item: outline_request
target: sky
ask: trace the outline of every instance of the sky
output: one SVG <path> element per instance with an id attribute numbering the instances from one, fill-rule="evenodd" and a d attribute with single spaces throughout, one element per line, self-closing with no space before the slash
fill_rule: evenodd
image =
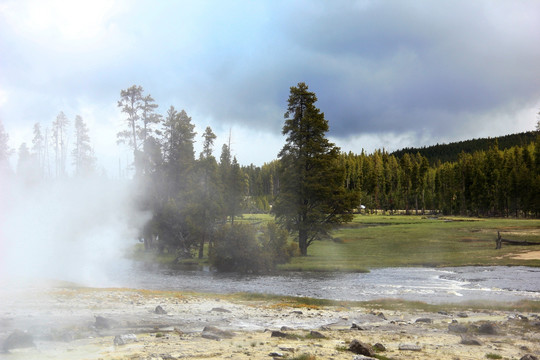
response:
<path id="1" fill-rule="evenodd" d="M 486 0 L 420 1 L 260 0 L 216 1 L 76 0 L 0 0 L 0 120 L 10 137 L 10 147 L 16 150 L 24 142 L 31 146 L 33 123 L 48 128 L 62 110 L 73 123 L 76 115 L 81 115 L 89 128 L 93 146 L 100 165 L 110 176 L 117 176 L 131 160 L 129 149 L 116 144 L 116 134 L 126 127 L 125 117 L 117 106 L 121 90 L 137 84 L 155 99 L 163 115 L 171 105 L 188 113 L 198 131 L 196 149 L 200 151 L 204 129 L 209 125 L 217 135 L 214 153 L 219 158 L 222 144 L 231 142 L 232 151 L 240 163 L 260 165 L 275 159 L 285 140 L 281 133 L 290 87 L 304 81 L 318 97 L 317 107 L 324 113 L 330 127 L 329 138 L 344 151 L 361 152 L 384 148 L 388 151 L 534 130 L 540 108 L 540 2 L 534 0 L 500 1 Z"/>

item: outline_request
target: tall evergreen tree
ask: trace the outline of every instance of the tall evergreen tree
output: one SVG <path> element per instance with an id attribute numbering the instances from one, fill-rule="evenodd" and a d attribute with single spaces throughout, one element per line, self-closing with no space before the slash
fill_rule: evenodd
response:
<path id="1" fill-rule="evenodd" d="M 65 114 L 61 111 L 57 116 L 55 121 L 53 123 L 53 138 L 55 154 L 55 173 L 56 177 L 64 177 L 66 174 L 67 146 L 68 148 L 67 139 L 67 126 L 69 125 L 69 121 Z"/>
<path id="2" fill-rule="evenodd" d="M 40 123 L 35 123 L 33 129 L 33 133 L 34 135 L 32 141 L 32 155 L 35 159 L 36 162 L 39 169 L 40 176 L 44 177 L 45 171 L 45 167 L 46 145 L 45 138 L 42 132 Z"/>
<path id="3" fill-rule="evenodd" d="M 357 192 L 349 191 L 344 187 L 345 173 L 339 162 L 339 149 L 324 136 L 329 130 L 328 122 L 318 108 L 314 105 L 317 100 L 315 93 L 309 91 L 306 83 L 300 83 L 295 87 L 291 87 L 282 133 L 287 136 L 286 143 L 278 155 L 281 161 L 280 187 L 274 204 L 273 211 L 279 223 L 290 232 L 296 234 L 301 254 L 307 256 L 307 249 L 314 241 L 323 238 L 335 225 L 352 220 L 352 211 L 358 204 L 359 198 Z"/>
<path id="4" fill-rule="evenodd" d="M 72 153 L 75 176 L 87 175 L 91 173 L 95 170 L 95 160 L 94 153 L 90 141 L 89 130 L 86 124 L 80 115 L 77 115 L 75 119 L 75 141 Z"/>

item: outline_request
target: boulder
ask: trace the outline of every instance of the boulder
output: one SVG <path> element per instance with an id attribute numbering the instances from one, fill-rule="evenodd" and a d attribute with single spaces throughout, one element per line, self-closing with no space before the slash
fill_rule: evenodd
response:
<path id="1" fill-rule="evenodd" d="M 35 347 L 33 336 L 24 331 L 16 330 L 10 334 L 6 339 L 3 344 L 3 350 L 8 351 L 12 349 L 22 348 Z"/>
<path id="2" fill-rule="evenodd" d="M 354 353 L 357 354 L 372 357 L 374 356 L 374 351 L 370 344 L 363 343 L 358 340 L 354 339 L 349 345 L 349 350 Z"/>

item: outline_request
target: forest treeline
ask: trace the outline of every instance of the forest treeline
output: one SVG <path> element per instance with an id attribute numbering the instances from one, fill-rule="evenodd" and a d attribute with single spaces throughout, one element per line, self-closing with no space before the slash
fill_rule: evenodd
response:
<path id="1" fill-rule="evenodd" d="M 431 165 L 427 157 L 418 152 L 414 153 L 404 152 L 399 157 L 394 153 L 390 154 L 382 149 L 370 154 L 341 153 L 340 159 L 345 169 L 345 187 L 361 192 L 359 210 L 364 209 L 369 212 L 380 210 L 390 213 L 401 211 L 410 214 L 441 213 L 447 215 L 536 217 L 540 217 L 540 135 L 535 135 L 530 142 L 500 150 L 496 137 L 488 149 L 471 152 L 461 151 L 455 161 L 437 162 Z M 256 199 L 257 208 L 268 212 L 272 197 L 277 193 L 279 186 L 278 170 L 279 162 L 274 161 L 261 167 L 250 166 L 242 168 L 249 178 L 249 191 L 251 196 Z"/>
<path id="2" fill-rule="evenodd" d="M 534 130 L 520 133 L 491 138 L 485 138 L 473 139 L 445 144 L 438 144 L 430 146 L 418 148 L 404 148 L 390 153 L 400 159 L 405 153 L 414 154 L 418 153 L 427 158 L 430 164 L 434 164 L 446 162 L 457 161 L 459 156 L 462 152 L 469 153 L 473 153 L 479 151 L 487 151 L 497 142 L 499 149 L 504 150 L 517 146 L 525 146 L 535 141 L 537 134 Z"/>

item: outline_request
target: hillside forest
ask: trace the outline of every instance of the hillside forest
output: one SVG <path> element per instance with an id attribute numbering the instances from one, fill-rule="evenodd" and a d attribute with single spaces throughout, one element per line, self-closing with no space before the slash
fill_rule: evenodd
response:
<path id="1" fill-rule="evenodd" d="M 216 151 L 215 135 L 209 126 L 198 134 L 187 112 L 170 106 L 164 114 L 158 114 L 156 101 L 136 85 L 121 91 L 118 106 L 125 118 L 125 130 L 118 134 L 118 141 L 130 147 L 134 156 L 134 181 L 140 184 L 138 206 L 151 212 L 152 217 L 141 233 L 146 249 L 161 252 L 175 252 L 179 258 L 202 257 L 206 254 L 213 258 L 215 266 L 224 270 L 236 270 L 240 267 L 267 269 L 284 262 L 298 250 L 287 241 L 291 231 L 278 222 L 269 224 L 255 230 L 238 222 L 238 217 L 247 213 L 270 213 L 289 179 L 285 175 L 283 157 L 261 166 L 242 165 L 231 152 L 230 144 L 224 144 Z M 344 153 L 330 143 L 332 171 L 340 174 L 331 181 L 339 180 L 337 187 L 352 195 L 355 202 L 350 211 L 365 213 L 437 214 L 488 217 L 540 217 L 540 136 L 537 130 L 511 137 L 484 139 L 420 149 L 406 149 L 392 153 L 380 148 L 372 153 Z M 17 152 L 18 159 L 15 169 L 7 169 L 15 176 L 25 181 L 36 179 L 67 178 L 66 163 L 71 159 L 74 177 L 96 173 L 96 161 L 90 143 L 90 130 L 79 115 L 75 120 L 73 149 L 68 149 L 65 141 L 69 121 L 61 111 L 48 132 L 43 131 L 41 124 L 35 123 L 33 145 L 21 144 Z M 5 169 L 14 151 L 7 146 L 9 137 L 0 122 L 0 159 Z M 238 255 L 230 252 L 242 252 L 253 264 L 230 263 Z M 256 236 L 256 247 L 264 250 L 258 259 L 249 248 Z M 202 140 L 202 151 L 195 155 L 194 144 L 198 139 Z M 313 107 L 314 115 L 319 116 L 319 110 Z M 328 130 L 323 125 L 322 134 Z"/>

